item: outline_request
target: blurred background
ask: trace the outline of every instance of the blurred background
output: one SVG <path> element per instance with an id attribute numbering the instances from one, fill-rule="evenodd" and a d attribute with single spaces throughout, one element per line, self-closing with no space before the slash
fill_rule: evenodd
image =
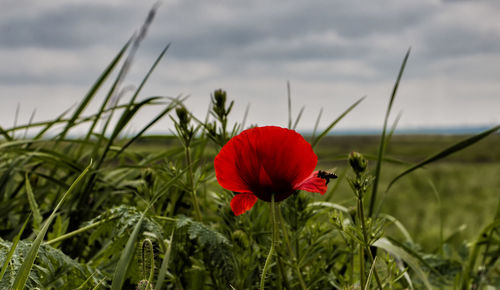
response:
<path id="1" fill-rule="evenodd" d="M 124 85 L 138 83 L 165 45 L 171 41 L 171 47 L 143 91 L 143 96 L 189 96 L 186 105 L 200 116 L 205 116 L 209 103 L 209 96 L 214 89 L 223 88 L 235 102 L 232 118 L 241 121 L 246 107 L 250 105 L 247 124 L 270 124 L 287 126 L 287 82 L 290 80 L 293 116 L 297 115 L 301 107 L 306 106 L 298 130 L 311 131 L 322 107 L 323 113 L 319 127 L 323 128 L 360 97 L 368 96 L 361 104 L 338 124 L 334 133 L 379 132 L 392 88 L 405 53 L 410 46 L 411 53 L 395 103 L 391 120 L 401 111 L 400 132 L 429 132 L 440 133 L 476 131 L 500 122 L 500 21 L 500 1 L 441 1 L 433 0 L 411 1 L 392 0 L 376 1 L 272 1 L 180 1 L 163 1 L 143 43 L 136 56 L 133 66 Z M 155 1 L 63 1 L 3 0 L 0 12 L 0 126 L 7 128 L 19 124 L 50 119 L 75 106 L 118 51 L 143 22 Z M 153 133 L 168 133 L 173 124 L 166 118 L 149 131 Z M 151 115 L 147 110 L 134 120 L 130 131 L 141 128 Z M 88 109 L 96 111 L 99 101 Z"/>

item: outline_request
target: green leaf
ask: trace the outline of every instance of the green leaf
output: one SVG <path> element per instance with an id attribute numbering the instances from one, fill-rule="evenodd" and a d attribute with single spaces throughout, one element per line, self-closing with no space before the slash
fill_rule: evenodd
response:
<path id="1" fill-rule="evenodd" d="M 404 176 L 412 172 L 417 169 L 422 167 L 428 164 L 446 157 L 454 153 L 464 149 L 472 145 L 493 133 L 494 133 L 500 129 L 500 125 L 499 125 L 473 136 L 459 142 L 429 157 L 417 164 L 409 168 L 401 173 L 392 180 L 387 187 L 386 192 L 390 189 L 394 183 Z"/>
<path id="2" fill-rule="evenodd" d="M 413 257 L 403 249 L 393 244 L 386 238 L 382 238 L 373 243 L 373 246 L 380 248 L 384 250 L 392 255 L 401 259 L 405 261 L 409 265 L 424 284 L 427 289 L 434 289 L 428 280 L 427 275 L 424 271 L 420 266 L 417 259 Z"/>

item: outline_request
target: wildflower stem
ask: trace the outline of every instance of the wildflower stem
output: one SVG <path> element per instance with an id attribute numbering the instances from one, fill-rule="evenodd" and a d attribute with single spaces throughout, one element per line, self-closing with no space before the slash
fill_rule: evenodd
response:
<path id="1" fill-rule="evenodd" d="M 373 264 L 374 263 L 374 259 L 369 247 L 368 236 L 365 221 L 365 217 L 363 208 L 362 195 L 358 195 L 358 213 L 361 225 L 361 227 L 363 235 L 364 243 L 364 247 L 366 247 L 366 251 L 371 263 Z M 361 273 L 361 277 L 364 278 L 365 272 L 364 265 L 364 261 L 365 259 L 363 254 L 364 250 L 360 244 L 360 260 L 362 272 Z M 378 286 L 381 290 L 383 289 L 381 285 L 380 279 L 377 272 L 375 268 L 373 272 Z M 363 283 L 361 283 L 361 285 L 366 285 Z M 361 279 L 361 282 L 363 282 L 363 279 Z"/>
<path id="2" fill-rule="evenodd" d="M 296 271 L 301 287 L 301 289 L 307 289 L 307 287 L 302 276 L 302 274 L 299 267 L 297 259 L 294 253 L 289 240 L 288 231 L 284 223 L 284 220 L 281 213 L 281 209 L 279 205 L 278 204 L 277 210 L 280 224 L 288 251 L 293 263 L 294 269 Z"/>
<path id="3" fill-rule="evenodd" d="M 196 195 L 196 191 L 194 185 L 194 180 L 192 168 L 191 163 L 191 156 L 190 149 L 189 145 L 186 145 L 185 148 L 186 164 L 189 169 L 188 173 L 188 177 L 189 187 L 190 192 L 194 208 L 197 221 L 201 221 L 201 213 L 198 200 Z"/>
<path id="4" fill-rule="evenodd" d="M 276 231 L 277 233 L 276 227 L 275 206 L 275 199 L 274 195 L 272 195 L 271 202 L 271 211 L 273 227 L 272 232 L 272 240 L 271 247 L 265 262 L 261 277 L 260 286 L 260 290 L 264 290 L 266 274 L 268 269 L 270 265 L 270 261 L 274 253 L 274 249 L 276 241 Z"/>
<path id="5" fill-rule="evenodd" d="M 359 248 L 360 254 L 359 254 L 360 272 L 360 285 L 365 285 L 365 263 L 364 252 L 364 248 L 360 243 Z"/>

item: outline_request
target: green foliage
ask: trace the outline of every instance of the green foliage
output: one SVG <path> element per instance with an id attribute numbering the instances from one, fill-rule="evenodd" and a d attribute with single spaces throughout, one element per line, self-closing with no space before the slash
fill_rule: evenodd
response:
<path id="1" fill-rule="evenodd" d="M 258 286 L 274 231 L 276 240 L 264 282 L 266 287 L 281 289 L 396 289 L 500 287 L 500 203 L 496 189 L 498 185 L 498 144 L 497 126 L 477 135 L 463 137 L 393 136 L 397 121 L 386 135 L 388 118 L 408 55 L 406 56 L 390 98 L 382 136 L 331 137 L 327 134 L 365 98 L 359 99 L 316 136 L 320 115 L 311 142 L 318 154 L 320 169 L 337 166 L 338 179 L 332 179 L 324 196 L 297 192 L 276 206 L 274 228 L 268 204 L 259 201 L 251 211 L 236 218 L 229 207 L 233 193 L 224 190 L 217 184 L 212 161 L 225 142 L 245 128 L 245 119 L 234 123 L 230 116 L 234 103 L 228 92 L 218 89 L 210 96 L 211 104 L 204 119 L 197 117 L 183 104 L 185 97 L 143 96 L 142 89 L 168 49 L 166 45 L 128 99 L 124 83 L 134 57 L 155 12 L 154 8 L 139 33 L 128 41 L 95 82 L 72 113 L 64 112 L 52 120 L 0 129 L 0 240 L 1 288 L 82 289 L 252 289 Z M 147 130 L 164 118 L 173 122 L 175 136 L 145 136 Z M 148 108 L 158 107 L 160 112 L 136 132 L 129 132 L 129 123 Z M 305 107 L 292 119 L 290 87 L 288 83 L 288 126 L 295 129 Z M 82 138 L 70 138 L 77 128 L 88 128 Z M 483 205 L 499 202 L 496 213 L 487 212 Z M 34 133 L 20 139 L 18 131 L 29 130 Z M 88 112 L 92 102 L 99 102 L 97 112 Z M 391 188 L 391 192 L 378 192 L 378 188 Z M 88 168 L 91 159 L 97 161 Z"/>
<path id="2" fill-rule="evenodd" d="M 97 285 L 103 276 L 98 270 L 88 266 L 83 265 L 72 259 L 60 251 L 49 246 L 41 245 L 35 262 L 36 266 L 31 270 L 25 284 L 28 289 L 32 289 L 36 287 L 43 289 L 75 289 L 85 283 L 89 288 Z M 33 246 L 31 242 L 20 241 L 11 259 L 4 277 L 0 282 L 0 289 L 9 289 L 13 284 L 16 276 L 29 251 Z M 11 246 L 10 242 L 0 239 L 0 261 L 5 261 L 6 255 L 8 250 Z"/>
<path id="3" fill-rule="evenodd" d="M 231 244 L 225 236 L 202 223 L 194 221 L 190 218 L 181 215 L 176 222 L 176 235 L 177 239 L 186 240 L 186 234 L 192 247 L 197 247 L 193 254 L 200 254 L 206 268 L 220 276 L 220 280 L 214 281 L 214 283 L 222 285 L 232 281 L 234 276 L 234 272 L 233 257 L 231 251 Z M 182 250 L 178 248 L 179 244 L 173 249 L 177 253 Z"/>

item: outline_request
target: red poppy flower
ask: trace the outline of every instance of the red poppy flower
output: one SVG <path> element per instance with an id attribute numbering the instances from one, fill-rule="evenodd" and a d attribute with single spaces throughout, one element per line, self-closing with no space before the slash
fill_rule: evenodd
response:
<path id="1" fill-rule="evenodd" d="M 293 130 L 272 126 L 249 128 L 233 138 L 221 149 L 214 162 L 216 177 L 222 187 L 236 193 L 231 202 L 231 207 L 235 215 L 239 215 L 251 209 L 258 199 L 270 202 L 273 194 L 276 202 L 284 200 L 292 194 L 299 190 L 303 190 L 311 192 L 318 192 L 322 194 L 326 192 L 326 180 L 318 177 L 318 172 L 314 172 L 317 162 L 317 157 L 313 151 L 311 145 L 299 134 Z"/>

